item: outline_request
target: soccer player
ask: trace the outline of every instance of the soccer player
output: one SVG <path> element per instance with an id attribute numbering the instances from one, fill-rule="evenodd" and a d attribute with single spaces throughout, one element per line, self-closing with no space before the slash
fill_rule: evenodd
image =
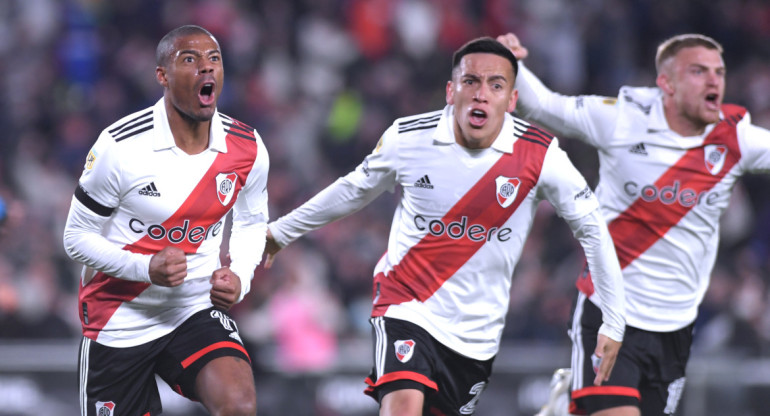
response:
<path id="1" fill-rule="evenodd" d="M 392 225 L 387 251 L 374 269 L 372 320 L 374 343 L 374 363 L 366 392 L 380 403 L 380 415 L 471 415 L 488 382 L 508 308 L 511 279 L 539 202 L 547 199 L 568 224 L 583 247 L 596 276 L 596 289 L 604 301 L 602 312 L 604 322 L 597 336 L 596 354 L 604 358 L 594 382 L 598 385 L 609 376 L 623 336 L 624 306 L 620 272 L 613 246 L 592 191 L 551 135 L 509 115 L 518 101 L 514 84 L 518 61 L 505 46 L 491 38 L 476 38 L 460 48 L 453 56 L 451 79 L 446 86 L 446 106 L 443 110 L 397 119 L 384 133 L 373 152 L 354 170 L 287 215 L 268 225 L 267 267 L 276 251 L 308 232 L 356 211 L 399 184 L 403 192 Z"/>
<path id="2" fill-rule="evenodd" d="M 228 310 L 248 293 L 253 273 L 263 254 L 266 231 L 268 154 L 256 130 L 216 111 L 223 84 L 222 51 L 213 35 L 200 26 L 183 26 L 170 31 L 156 46 L 156 78 L 165 94 L 154 106 L 127 116 L 103 130 L 87 156 L 84 169 L 74 194 L 64 233 L 64 247 L 71 258 L 84 264 L 79 293 L 79 308 L 83 334 L 79 360 L 81 414 L 85 416 L 106 415 L 159 415 L 162 409 L 155 379 L 156 373 L 179 394 L 202 403 L 214 415 L 256 415 L 256 394 L 250 359 Z M 221 267 L 220 250 L 227 212 L 233 211 L 230 247 L 231 266 Z"/>
<path id="3" fill-rule="evenodd" d="M 589 383 L 593 373 L 591 355 L 602 302 L 594 292 L 595 272 L 591 266 L 577 279 L 579 292 L 570 332 L 573 344 L 572 410 L 580 414 L 605 415 L 661 415 L 674 413 L 682 393 L 698 307 L 706 292 L 717 252 L 720 218 L 728 205 L 732 189 L 741 174 L 770 170 L 770 132 L 754 125 L 746 108 L 723 103 L 726 71 L 719 42 L 699 34 L 676 35 L 660 44 L 656 54 L 657 87 L 622 87 L 617 98 L 593 96 L 563 96 L 549 90 L 523 65 L 515 86 L 520 90 L 519 113 L 565 137 L 576 137 L 597 148 L 600 165 L 596 193 L 616 247 L 625 282 L 627 317 L 626 337 L 610 380 L 600 387 Z M 497 37 L 521 60 L 529 54 L 514 34 Z"/>

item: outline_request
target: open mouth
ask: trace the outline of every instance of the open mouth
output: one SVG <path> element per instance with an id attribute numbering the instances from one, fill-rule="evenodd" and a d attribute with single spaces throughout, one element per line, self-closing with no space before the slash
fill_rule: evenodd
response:
<path id="1" fill-rule="evenodd" d="M 204 106 L 212 105 L 215 101 L 214 83 L 208 82 L 203 84 L 199 92 L 199 97 L 201 104 L 206 105 Z"/>
<path id="2" fill-rule="evenodd" d="M 471 125 L 476 126 L 482 126 L 486 122 L 487 118 L 487 112 L 477 109 L 471 110 L 469 120 Z"/>
<path id="3" fill-rule="evenodd" d="M 714 108 L 718 108 L 719 104 L 718 98 L 719 98 L 718 94 L 707 94 L 705 98 L 708 106 Z"/>

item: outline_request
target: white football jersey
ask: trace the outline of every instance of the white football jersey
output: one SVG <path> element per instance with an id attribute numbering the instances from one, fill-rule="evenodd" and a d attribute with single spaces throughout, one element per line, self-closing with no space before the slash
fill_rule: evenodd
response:
<path id="1" fill-rule="evenodd" d="M 210 307 L 210 276 L 220 266 L 220 250 L 227 212 L 233 209 L 233 224 L 230 242 L 231 268 L 241 279 L 242 289 L 241 298 L 248 292 L 251 278 L 263 252 L 267 218 L 267 193 L 268 153 L 255 129 L 217 112 L 212 119 L 209 149 L 191 156 L 175 146 L 162 98 L 154 106 L 123 118 L 103 131 L 89 153 L 73 199 L 64 234 L 65 249 L 71 257 L 85 265 L 79 290 L 80 312 L 84 336 L 109 346 L 124 347 L 142 344 L 168 333 L 197 311 Z M 167 246 L 177 246 L 186 253 L 187 275 L 183 284 L 173 288 L 150 284 L 149 262 L 152 255 Z"/>
<path id="2" fill-rule="evenodd" d="M 452 107 L 448 105 L 444 110 L 398 119 L 383 135 L 375 150 L 353 171 L 289 214 L 268 226 L 281 247 L 305 233 L 361 208 L 382 192 L 400 185 L 403 193 L 393 219 L 387 251 L 374 269 L 373 316 L 386 316 L 413 322 L 426 330 L 441 343 L 468 357 L 481 360 L 489 359 L 497 353 L 508 307 L 512 276 L 540 201 L 549 200 L 559 215 L 569 221 L 575 221 L 596 212 L 596 224 L 602 225 L 595 196 L 552 136 L 507 114 L 501 133 L 490 148 L 473 150 L 458 145 L 454 139 Z M 622 338 L 623 315 L 622 292 L 613 292 L 610 273 L 605 289 L 616 314 L 609 318 L 615 339 Z M 606 245 L 611 251 L 605 257 L 614 262 L 611 240 L 606 234 Z M 616 283 L 620 281 L 619 269 L 615 261 Z"/>
<path id="3" fill-rule="evenodd" d="M 599 149 L 600 178 L 596 193 L 615 244 L 624 276 L 628 325 L 646 330 L 665 332 L 677 330 L 693 322 L 706 291 L 717 254 L 720 220 L 728 205 L 733 187 L 743 173 L 767 171 L 770 167 L 770 131 L 752 125 L 749 113 L 743 108 L 728 104 L 723 104 L 720 122 L 708 126 L 702 135 L 684 138 L 670 129 L 664 116 L 661 91 L 656 88 L 622 87 L 617 98 L 590 96 L 567 97 L 551 92 L 523 65 L 516 86 L 520 92 L 518 108 L 522 115 L 550 129 L 562 137 L 576 137 Z M 593 295 L 590 273 L 578 279 L 578 288 L 587 295 Z"/>

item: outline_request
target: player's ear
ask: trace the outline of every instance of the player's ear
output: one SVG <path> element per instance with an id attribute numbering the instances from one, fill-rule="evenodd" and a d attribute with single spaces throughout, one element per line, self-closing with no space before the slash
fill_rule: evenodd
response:
<path id="1" fill-rule="evenodd" d="M 159 67 L 156 67 L 156 79 L 159 84 L 165 88 L 168 87 L 168 81 L 166 75 L 166 68 L 161 66 L 157 66 Z"/>
<path id="2" fill-rule="evenodd" d="M 518 91 L 517 89 L 513 89 L 511 95 L 508 105 L 507 111 L 508 113 L 512 113 L 515 111 L 517 102 L 518 100 Z"/>
<path id="3" fill-rule="evenodd" d="M 446 89 L 446 102 L 449 106 L 454 104 L 454 97 L 453 99 L 454 92 L 453 87 L 453 83 L 451 80 L 447 82 Z"/>
<path id="4" fill-rule="evenodd" d="M 670 78 L 664 73 L 660 73 L 656 79 L 656 83 L 659 88 L 665 93 L 669 95 L 673 94 L 674 90 Z"/>

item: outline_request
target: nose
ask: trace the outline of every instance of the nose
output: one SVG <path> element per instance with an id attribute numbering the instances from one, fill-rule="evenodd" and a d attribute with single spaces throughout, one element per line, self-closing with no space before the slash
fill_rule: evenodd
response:
<path id="1" fill-rule="evenodd" d="M 200 60 L 199 71 L 201 73 L 208 73 L 213 72 L 214 69 L 214 65 L 210 59 L 202 59 Z"/>
<path id="2" fill-rule="evenodd" d="M 486 96 L 488 92 L 489 88 L 484 82 L 477 84 L 479 85 L 477 89 L 475 90 L 473 99 L 479 102 L 486 102 Z"/>

